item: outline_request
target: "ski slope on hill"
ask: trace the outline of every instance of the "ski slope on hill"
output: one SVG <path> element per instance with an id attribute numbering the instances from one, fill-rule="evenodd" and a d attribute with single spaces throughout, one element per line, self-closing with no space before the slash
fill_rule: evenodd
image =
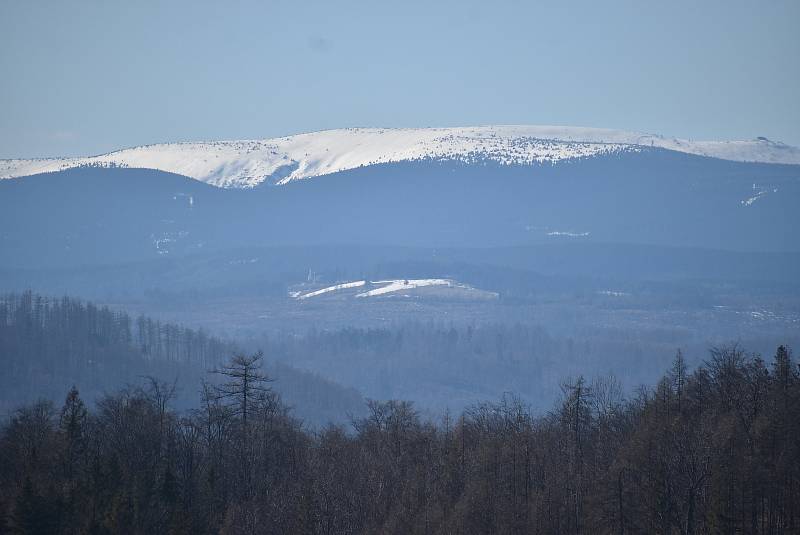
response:
<path id="1" fill-rule="evenodd" d="M 564 160 L 640 150 L 651 147 L 735 161 L 793 164 L 800 164 L 800 149 L 762 138 L 749 141 L 692 141 L 647 134 L 608 129 L 549 126 L 483 126 L 479 127 L 386 129 L 380 128 L 352 128 L 324 131 L 263 140 L 168 143 L 130 148 L 98 156 L 78 158 L 0 160 L 0 178 L 11 178 L 84 166 L 112 166 L 153 169 L 179 174 L 220 187 L 249 188 L 265 182 L 277 185 L 375 164 L 428 159 L 446 159 L 470 163 L 488 161 L 511 165 L 560 162 Z"/>

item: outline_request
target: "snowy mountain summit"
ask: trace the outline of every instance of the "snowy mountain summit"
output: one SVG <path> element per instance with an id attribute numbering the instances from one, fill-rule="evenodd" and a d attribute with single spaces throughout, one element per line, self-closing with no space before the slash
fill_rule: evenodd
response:
<path id="1" fill-rule="evenodd" d="M 187 176 L 219 187 L 250 188 L 265 182 L 277 185 L 375 164 L 430 159 L 455 160 L 467 163 L 489 161 L 510 165 L 549 163 L 614 153 L 635 152 L 648 148 L 659 148 L 691 154 L 736 161 L 790 164 L 800 164 L 800 149 L 763 138 L 747 141 L 692 141 L 641 133 L 595 128 L 548 126 L 483 126 L 450 128 L 352 128 L 323 131 L 262 140 L 169 143 L 135 147 L 97 156 L 77 158 L 0 160 L 0 178 L 11 178 L 84 166 L 112 166 L 155 169 Z"/>

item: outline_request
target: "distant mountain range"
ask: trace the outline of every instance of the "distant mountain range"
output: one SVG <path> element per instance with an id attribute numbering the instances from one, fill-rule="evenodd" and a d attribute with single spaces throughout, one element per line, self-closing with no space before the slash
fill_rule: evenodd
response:
<path id="1" fill-rule="evenodd" d="M 547 127 L 482 127 L 454 129 L 347 129 L 300 135 L 266 141 L 168 144 L 130 149 L 92 158 L 52 160 L 5 160 L 0 175 L 18 177 L 0 181 L 0 268 L 29 268 L 110 264 L 254 247 L 309 247 L 346 245 L 363 247 L 484 248 L 560 243 L 627 244 L 759 252 L 800 252 L 800 154 L 797 149 L 762 139 L 748 142 L 693 142 L 608 130 Z"/>
<path id="2" fill-rule="evenodd" d="M 68 158 L 0 160 L 0 178 L 18 177 L 85 166 L 122 167 L 158 170 L 190 177 L 215 186 L 230 188 L 250 188 L 264 183 L 282 185 L 298 180 L 336 173 L 371 165 L 426 160 L 447 160 L 465 163 L 488 162 L 504 165 L 524 165 L 559 162 L 603 155 L 616 155 L 654 148 L 733 161 L 787 164 L 800 164 L 800 149 L 760 137 L 750 141 L 693 141 L 642 133 L 607 129 L 551 126 L 480 126 L 482 127 L 385 129 L 377 128 L 355 128 L 332 130 L 261 140 L 169 143 L 130 148 L 98 156 Z"/>

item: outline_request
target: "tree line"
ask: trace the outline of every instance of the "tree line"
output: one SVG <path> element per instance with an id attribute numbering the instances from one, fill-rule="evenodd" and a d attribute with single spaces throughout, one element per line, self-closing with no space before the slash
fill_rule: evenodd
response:
<path id="1" fill-rule="evenodd" d="M 236 345 L 210 335 L 201 329 L 197 330 L 143 316 L 132 317 L 127 313 L 69 297 L 51 298 L 31 292 L 0 295 L 0 418 L 23 402 L 46 398 L 59 401 L 71 385 L 77 385 L 89 401 L 109 390 L 114 390 L 142 376 L 152 376 L 162 380 L 178 380 L 174 406 L 184 408 L 197 404 L 197 385 L 207 370 L 219 365 L 237 350 Z M 287 365 L 271 362 L 268 371 L 280 379 L 279 389 L 304 420 L 319 424 L 331 420 L 346 421 L 346 412 L 360 413 L 364 402 L 357 391 L 343 387 L 311 373 L 298 370 Z"/>
<path id="2" fill-rule="evenodd" d="M 472 400 L 498 396 L 509 390 L 539 409 L 548 409 L 560 394 L 559 384 L 565 376 L 593 376 L 614 370 L 625 389 L 657 381 L 662 370 L 669 366 L 676 347 L 690 343 L 693 366 L 698 363 L 708 345 L 689 338 L 685 331 L 667 329 L 663 332 L 633 332 L 622 329 L 577 330 L 566 336 L 556 334 L 535 323 L 513 323 L 479 322 L 464 325 L 459 323 L 408 321 L 377 328 L 349 327 L 328 330 L 312 328 L 298 336 L 294 332 L 274 333 L 238 340 L 249 352 L 261 349 L 273 360 L 316 371 L 341 384 L 358 385 L 367 397 L 378 399 L 410 399 L 422 407 L 439 412 L 447 408 L 460 411 Z"/>
<path id="3" fill-rule="evenodd" d="M 20 356 L 18 365 L 27 361 L 25 354 L 36 353 L 39 361 L 43 356 L 48 359 L 47 365 L 57 367 L 70 363 L 64 359 L 65 347 L 68 359 L 100 357 L 110 353 L 117 362 L 121 353 L 135 352 L 143 357 L 156 360 L 190 362 L 204 367 L 213 365 L 231 352 L 231 345 L 209 335 L 204 331 L 158 321 L 141 315 L 133 319 L 125 312 L 67 297 L 54 299 L 27 291 L 20 294 L 0 295 L 0 342 L 8 352 Z"/>
<path id="4" fill-rule="evenodd" d="M 566 380 L 562 398 L 549 412 L 535 414 L 515 396 L 473 406 L 458 415 L 445 414 L 436 422 L 422 419 L 410 401 L 369 401 L 367 416 L 354 418 L 351 424 L 310 432 L 290 413 L 261 367 L 262 354 L 237 355 L 202 382 L 202 402 L 190 412 L 172 410 L 173 387 L 152 378 L 140 386 L 104 395 L 90 411 L 74 388 L 59 408 L 46 401 L 19 408 L 0 431 L 0 531 L 19 533 L 542 533 L 661 533 L 665 534 L 740 533 L 788 534 L 800 532 L 800 370 L 786 347 L 779 347 L 770 363 L 733 345 L 711 351 L 706 362 L 691 372 L 679 351 L 671 368 L 653 388 L 642 388 L 627 396 L 614 378 Z"/>
<path id="5" fill-rule="evenodd" d="M 204 332 L 154 320 L 143 316 L 134 319 L 126 313 L 68 297 L 50 298 L 28 291 L 23 293 L 0 295 L 0 350 L 3 372 L 0 376 L 0 415 L 13 408 L 11 404 L 43 397 L 60 398 L 71 384 L 80 385 L 86 395 L 94 397 L 110 387 L 116 388 L 141 375 L 151 375 L 164 378 L 191 374 L 192 369 L 205 370 L 224 360 L 235 350 L 234 346 Z"/>

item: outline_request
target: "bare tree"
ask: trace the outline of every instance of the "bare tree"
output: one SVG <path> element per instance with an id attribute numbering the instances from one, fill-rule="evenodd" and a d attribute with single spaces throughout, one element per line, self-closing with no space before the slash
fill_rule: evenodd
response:
<path id="1" fill-rule="evenodd" d="M 240 354 L 233 356 L 230 362 L 213 372 L 225 377 L 225 382 L 214 386 L 214 391 L 217 398 L 230 408 L 232 414 L 241 418 L 243 429 L 246 433 L 248 425 L 248 416 L 254 409 L 255 404 L 267 397 L 271 390 L 268 384 L 272 381 L 267 375 L 261 372 L 263 352 L 259 351 L 251 356 Z"/>

